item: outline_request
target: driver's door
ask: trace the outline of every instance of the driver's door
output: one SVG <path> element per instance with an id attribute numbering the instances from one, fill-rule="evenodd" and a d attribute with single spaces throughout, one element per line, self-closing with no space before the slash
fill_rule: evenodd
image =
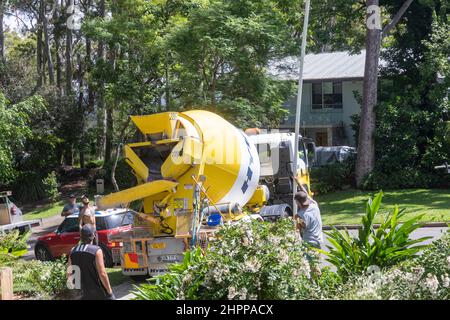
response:
<path id="1" fill-rule="evenodd" d="M 55 244 L 53 254 L 53 256 L 58 257 L 62 256 L 64 254 L 68 255 L 73 247 L 79 242 L 80 238 L 78 219 L 74 218 L 66 218 L 63 222 L 58 229 L 57 234 L 57 239 L 55 239 Z"/>

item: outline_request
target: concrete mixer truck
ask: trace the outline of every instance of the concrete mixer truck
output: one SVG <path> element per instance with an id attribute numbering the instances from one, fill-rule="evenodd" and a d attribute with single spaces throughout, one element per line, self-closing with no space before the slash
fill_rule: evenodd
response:
<path id="1" fill-rule="evenodd" d="M 97 208 L 104 209 L 120 206 L 127 206 L 132 202 L 140 201 L 141 207 L 130 230 L 113 236 L 110 240 L 114 243 L 112 260 L 120 265 L 124 274 L 134 277 L 154 276 L 166 272 L 169 264 L 182 261 L 184 252 L 195 245 L 205 246 L 220 225 L 248 219 L 261 219 L 279 216 L 286 216 L 291 213 L 292 185 L 293 170 L 292 166 L 294 138 L 292 134 L 269 134 L 249 136 L 216 114 L 201 110 L 183 111 L 131 117 L 132 121 L 143 135 L 142 141 L 127 144 L 124 148 L 125 158 L 137 180 L 137 186 L 96 198 Z M 302 141 L 297 179 L 309 190 L 309 183 L 307 151 Z"/>

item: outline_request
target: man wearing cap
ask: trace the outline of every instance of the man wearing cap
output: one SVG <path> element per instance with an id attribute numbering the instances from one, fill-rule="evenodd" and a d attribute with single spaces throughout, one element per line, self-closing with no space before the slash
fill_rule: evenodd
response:
<path id="1" fill-rule="evenodd" d="M 115 299 L 104 264 L 103 253 L 100 247 L 92 243 L 95 235 L 95 228 L 90 224 L 85 224 L 80 230 L 81 240 L 79 244 L 72 249 L 69 257 L 68 264 L 70 266 L 76 266 L 79 268 L 79 272 L 82 296 L 81 300 L 113 300 Z M 66 277 L 76 276 L 78 275 L 72 272 L 73 268 L 69 268 Z"/>
<path id="2" fill-rule="evenodd" d="M 62 217 L 66 217 L 73 214 L 79 214 L 80 210 L 79 206 L 76 202 L 76 197 L 74 194 L 70 194 L 69 197 L 69 203 L 64 206 L 62 211 L 61 214 Z"/>
<path id="3" fill-rule="evenodd" d="M 87 224 L 91 224 L 94 228 L 95 233 L 94 234 L 94 244 L 98 245 L 98 238 L 96 230 L 96 225 L 95 212 L 94 208 L 90 205 L 90 201 L 88 196 L 85 193 L 81 198 L 83 205 L 81 209 L 80 210 L 79 217 L 78 222 L 79 220 L 79 229 L 81 230 L 83 226 Z"/>
<path id="4" fill-rule="evenodd" d="M 296 218 L 299 218 L 303 221 L 300 224 L 300 231 L 303 240 L 314 247 L 321 248 L 323 242 L 322 227 L 322 223 L 320 211 L 317 202 L 310 198 L 305 191 L 300 191 L 295 194 L 294 198 L 298 207 L 297 216 Z"/>

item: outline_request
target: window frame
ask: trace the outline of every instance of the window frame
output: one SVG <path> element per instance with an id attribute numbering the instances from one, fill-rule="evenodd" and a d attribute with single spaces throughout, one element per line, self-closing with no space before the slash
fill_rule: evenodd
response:
<path id="1" fill-rule="evenodd" d="M 319 82 L 312 82 L 311 89 L 311 110 L 321 110 L 328 109 L 343 110 L 343 81 L 321 81 Z M 324 87 L 325 83 L 331 83 L 332 93 L 330 94 L 324 94 Z M 319 93 L 315 94 L 315 87 L 317 88 L 318 85 L 320 85 L 320 96 L 321 103 L 316 103 L 316 99 L 319 95 Z M 330 98 L 331 95 L 331 103 L 326 103 L 326 98 Z M 336 96 L 340 96 L 340 102 L 336 102 Z M 340 87 L 340 93 L 334 92 L 337 91 L 335 87 Z"/>

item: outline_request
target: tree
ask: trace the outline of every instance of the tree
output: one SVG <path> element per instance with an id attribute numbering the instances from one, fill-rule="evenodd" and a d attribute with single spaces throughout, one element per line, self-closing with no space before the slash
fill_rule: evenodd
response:
<path id="1" fill-rule="evenodd" d="M 382 39 L 387 36 L 400 20 L 414 0 L 405 0 L 402 5 L 390 22 L 381 30 L 381 22 L 379 0 L 367 0 L 366 51 L 365 70 L 363 88 L 363 96 L 360 121 L 357 160 L 355 170 L 356 185 L 360 187 L 365 177 L 374 169 L 375 163 L 375 142 L 374 138 L 375 124 L 375 114 L 374 109 L 377 103 L 378 79 L 378 68 L 381 44 Z"/>
<path id="2" fill-rule="evenodd" d="M 32 132 L 30 128 L 30 122 L 33 115 L 45 112 L 45 106 L 42 97 L 35 96 L 16 104 L 11 105 L 1 91 L 0 93 L 0 184 L 5 184 L 11 182 L 14 178 L 16 174 L 15 165 L 15 158 L 24 148 L 26 140 L 32 136 Z"/>
<path id="3" fill-rule="evenodd" d="M 5 46 L 4 41 L 5 39 L 4 34 L 4 30 L 3 23 L 4 15 L 6 4 L 5 0 L 0 0 L 0 63 L 2 63 L 5 59 Z"/>
<path id="4" fill-rule="evenodd" d="M 297 42 L 293 35 L 296 29 L 288 23 L 289 14 L 283 12 L 277 1 L 265 0 L 263 1 L 212 1 L 206 6 L 194 8 L 190 11 L 186 21 L 172 26 L 167 37 L 167 49 L 172 55 L 171 85 L 172 103 L 184 108 L 205 108 L 221 114 L 239 126 L 256 125 L 275 126 L 285 114 L 281 108 L 283 101 L 292 93 L 290 84 L 273 81 L 267 74 L 267 70 L 269 61 L 297 52 Z"/>

